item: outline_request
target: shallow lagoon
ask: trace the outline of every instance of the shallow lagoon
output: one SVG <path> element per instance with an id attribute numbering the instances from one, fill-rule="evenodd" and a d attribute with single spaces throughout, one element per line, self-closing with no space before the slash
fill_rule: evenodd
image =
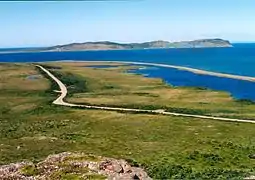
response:
<path id="1" fill-rule="evenodd" d="M 239 99 L 247 99 L 255 101 L 255 83 L 253 82 L 235 79 L 205 75 L 197 74 L 192 72 L 165 67 L 159 67 L 146 65 L 145 67 L 143 64 L 144 68 L 140 68 L 129 70 L 128 69 L 127 73 L 131 73 L 140 74 L 146 77 L 153 78 L 160 78 L 164 80 L 168 84 L 174 86 L 190 86 L 195 87 L 206 88 L 214 90 L 225 91 L 229 92 L 234 98 Z M 114 65 L 94 65 L 92 66 L 87 66 L 85 67 L 98 68 L 106 68 L 119 67 Z M 128 63 L 123 66 L 129 65 Z"/>

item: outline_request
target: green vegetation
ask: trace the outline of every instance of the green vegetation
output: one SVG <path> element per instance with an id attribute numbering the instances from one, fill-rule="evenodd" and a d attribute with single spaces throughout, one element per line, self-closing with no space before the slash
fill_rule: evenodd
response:
<path id="1" fill-rule="evenodd" d="M 0 64 L 0 165 L 29 159 L 36 162 L 51 154 L 67 151 L 75 151 L 102 156 L 128 159 L 131 164 L 143 166 L 153 178 L 164 179 L 168 178 L 177 179 L 237 179 L 255 173 L 255 160 L 248 157 L 255 152 L 255 138 L 254 125 L 246 123 L 232 123 L 183 117 L 165 116 L 141 114 L 128 114 L 108 111 L 77 109 L 52 105 L 51 102 L 57 97 L 57 93 L 50 92 L 50 81 L 43 77 L 35 80 L 30 80 L 25 77 L 40 73 L 33 65 L 19 64 L 4 65 Z M 175 88 L 164 85 L 161 80 L 149 79 L 139 76 L 121 73 L 120 69 L 116 68 L 111 70 L 97 70 L 77 66 L 85 64 L 79 63 L 52 63 L 51 66 L 58 66 L 62 68 L 51 70 L 62 74 L 63 76 L 71 72 L 71 86 L 75 84 L 75 89 L 81 85 L 86 88 L 72 94 L 68 101 L 83 103 L 115 105 L 122 106 L 126 105 L 147 106 L 152 106 L 158 108 L 164 107 L 173 108 L 182 108 L 202 111 L 204 113 L 235 115 L 241 117 L 254 117 L 255 106 L 253 104 L 234 101 L 227 93 L 196 89 L 182 88 Z M 78 179 L 78 176 L 68 173 L 59 172 L 56 176 L 61 179 Z M 24 168 L 24 172 L 30 174 L 37 174 L 33 166 Z M 113 88 L 104 88 L 110 84 Z M 77 76 L 79 80 L 77 84 Z"/>
<path id="2" fill-rule="evenodd" d="M 59 66 L 54 66 L 46 64 L 33 64 L 36 65 L 41 65 L 45 68 L 49 70 L 57 70 L 62 68 Z"/>
<path id="3" fill-rule="evenodd" d="M 244 105 L 255 105 L 255 102 L 254 102 L 250 100 L 244 99 L 239 99 L 241 100 L 236 100 L 236 102 L 237 102 Z"/>
<path id="4" fill-rule="evenodd" d="M 205 110 L 197 109 L 182 108 L 176 107 L 171 107 L 155 105 L 144 105 L 134 104 L 120 105 L 116 105 L 100 104 L 96 104 L 86 103 L 85 105 L 98 106 L 102 106 L 107 107 L 107 106 L 119 108 L 139 109 L 144 110 L 156 110 L 161 109 L 166 111 L 167 112 L 183 113 L 188 114 L 204 115 L 208 115 L 208 114 Z M 85 104 L 83 103 L 76 103 L 78 104 L 83 105 Z M 82 107 L 77 107 L 78 109 L 82 109 Z M 142 112 L 137 112 L 140 113 Z"/>
<path id="5" fill-rule="evenodd" d="M 81 77 L 73 74 L 69 72 L 62 72 L 58 70 L 62 68 L 57 66 L 44 65 L 42 66 L 46 68 L 49 67 L 49 71 L 56 77 L 62 81 L 66 86 L 68 90 L 69 95 L 71 95 L 75 93 L 79 93 L 86 92 L 87 90 L 86 85 L 86 81 Z M 38 67 L 38 71 L 46 77 L 51 81 L 51 87 L 48 92 L 52 92 L 54 90 L 55 90 L 59 89 L 58 85 L 43 71 L 39 68 Z"/>
<path id="6" fill-rule="evenodd" d="M 180 113 L 215 116 L 223 117 L 249 119 L 255 119 L 255 103 L 247 100 L 234 100 L 230 95 L 225 92 L 214 91 L 207 89 L 196 87 L 175 87 L 167 86 L 162 80 L 158 79 L 146 78 L 138 75 L 122 73 L 128 69 L 128 66 L 123 67 L 123 66 L 106 69 L 85 68 L 91 63 L 85 63 L 79 62 L 77 63 L 51 63 L 51 66 L 60 66 L 63 68 L 59 71 L 51 71 L 54 73 L 71 73 L 75 78 L 81 82 L 81 86 L 83 85 L 84 92 L 71 93 L 71 96 L 67 97 L 66 101 L 79 104 L 101 105 L 113 107 L 119 107 L 143 109 L 162 109 L 173 112 Z M 59 76 L 62 81 L 66 81 L 63 77 Z M 78 84 L 73 86 L 80 89 Z M 90 64 L 94 65 L 97 63 L 93 62 Z M 133 65 L 129 68 L 135 68 Z"/>
<path id="7" fill-rule="evenodd" d="M 57 159 L 57 160 L 54 158 L 50 159 L 50 158 L 40 162 L 36 164 L 30 163 L 29 163 L 19 170 L 20 173 L 25 176 L 39 177 L 43 177 L 47 179 L 56 180 L 62 179 L 67 180 L 86 179 L 90 179 L 94 178 L 99 179 L 105 179 L 106 177 L 102 175 L 98 175 L 96 171 L 91 171 L 91 169 L 86 165 L 82 165 L 82 163 L 87 162 L 93 162 L 95 163 L 100 161 L 100 157 L 90 155 L 78 154 L 80 153 L 64 157 L 62 156 L 63 159 Z"/>
<path id="8" fill-rule="evenodd" d="M 61 172 L 58 174 L 56 174 L 52 177 L 50 178 L 53 180 L 63 179 L 64 180 L 81 180 L 84 179 L 79 176 L 80 175 L 72 174 L 61 174 Z"/>
<path id="9" fill-rule="evenodd" d="M 57 71 L 52 71 L 50 72 L 54 74 L 55 78 L 56 77 L 62 81 L 67 87 L 68 91 L 69 94 L 78 93 L 86 92 L 86 81 L 82 78 L 71 73 L 65 73 Z M 55 82 L 54 84 L 56 84 Z"/>
<path id="10" fill-rule="evenodd" d="M 39 170 L 34 166 L 36 165 L 28 165 L 24 166 L 21 170 L 22 174 L 26 176 L 35 176 L 39 174 Z"/>
<path id="11" fill-rule="evenodd" d="M 91 161 L 96 162 L 102 160 L 98 157 L 93 155 L 79 155 L 81 156 L 77 156 L 69 157 L 65 158 L 65 161 L 79 161 L 77 162 L 86 161 Z"/>
<path id="12" fill-rule="evenodd" d="M 100 180 L 104 180 L 107 178 L 105 176 L 96 174 L 90 174 L 92 175 L 87 175 L 86 178 L 90 180 L 94 180 L 95 179 Z"/>
<path id="13" fill-rule="evenodd" d="M 247 173 L 237 170 L 227 170 L 215 168 L 211 168 L 202 170 L 199 172 L 194 172 L 191 167 L 188 167 L 180 165 L 170 165 L 169 163 L 165 162 L 160 162 L 160 164 L 156 164 L 154 169 L 154 167 L 153 166 L 150 170 L 149 168 L 149 173 L 154 175 L 153 177 L 156 179 L 167 179 L 170 177 L 173 179 L 209 179 L 207 180 L 214 179 L 243 179 Z"/>
<path id="14" fill-rule="evenodd" d="M 84 168 L 68 165 L 64 166 L 66 165 L 60 165 L 61 170 L 60 170 L 53 174 L 50 178 L 53 180 L 63 179 L 67 179 L 69 178 L 69 179 L 73 178 L 74 179 L 76 178 L 81 179 L 81 174 L 89 173 L 88 172 L 88 168 Z"/>
<path id="15" fill-rule="evenodd" d="M 64 73 L 56 71 L 51 71 L 54 75 L 56 77 L 62 81 L 67 87 L 68 91 L 69 94 L 78 93 L 86 92 L 86 81 L 82 78 L 78 76 L 71 73 Z"/>

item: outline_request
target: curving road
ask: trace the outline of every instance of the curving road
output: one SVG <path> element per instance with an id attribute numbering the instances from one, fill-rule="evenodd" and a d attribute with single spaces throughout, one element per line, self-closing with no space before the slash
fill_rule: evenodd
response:
<path id="1" fill-rule="evenodd" d="M 77 107 L 90 109 L 94 109 L 107 110 L 115 111 L 134 112 L 138 112 L 152 114 L 158 114 L 176 116 L 188 117 L 204 119 L 217 120 L 223 121 L 238 122 L 251 123 L 255 123 L 255 120 L 241 119 L 227 118 L 221 117 L 207 116 L 191 114 L 178 113 L 170 112 L 166 112 L 163 110 L 145 110 L 137 109 L 121 108 L 113 107 L 99 106 L 81 105 L 69 103 L 64 101 L 64 99 L 67 95 L 67 89 L 65 85 L 51 73 L 45 68 L 39 65 L 35 65 L 42 70 L 51 78 L 57 83 L 60 89 L 61 94 L 57 99 L 53 101 L 53 104 L 72 107 Z M 150 63 L 135 63 L 138 64 L 149 64 L 151 65 Z M 169 66 L 167 65 L 159 64 L 166 67 L 169 67 L 170 65 Z M 158 64 L 153 64 L 153 65 L 157 65 Z M 113 62 L 115 61 L 110 61 Z"/>

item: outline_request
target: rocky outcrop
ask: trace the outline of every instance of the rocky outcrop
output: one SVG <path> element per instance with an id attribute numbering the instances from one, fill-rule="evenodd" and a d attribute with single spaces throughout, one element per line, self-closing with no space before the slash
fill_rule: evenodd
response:
<path id="1" fill-rule="evenodd" d="M 76 153 L 64 152 L 64 153 L 53 155 L 48 156 L 45 160 L 36 164 L 29 162 L 24 162 L 0 166 L 0 180 L 45 180 L 50 179 L 54 180 L 61 179 L 65 179 L 68 177 L 84 179 L 98 179 L 121 180 L 123 179 L 128 180 L 136 179 L 145 180 L 149 180 L 151 179 L 143 169 L 138 167 L 134 167 L 127 163 L 127 161 L 121 159 L 119 160 L 111 158 L 101 157 L 91 155 L 87 155 L 82 153 Z"/>

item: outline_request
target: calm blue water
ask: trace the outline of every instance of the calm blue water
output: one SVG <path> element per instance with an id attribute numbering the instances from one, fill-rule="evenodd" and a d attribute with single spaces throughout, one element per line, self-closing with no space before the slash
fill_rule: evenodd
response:
<path id="1" fill-rule="evenodd" d="M 13 51 L 18 51 L 27 50 L 31 50 L 35 48 L 32 47 L 24 47 L 20 48 L 0 48 L 0 52 L 3 52 L 10 51 L 8 52 Z M 38 46 L 38 48 L 39 48 L 39 47 Z"/>
<path id="2" fill-rule="evenodd" d="M 24 53 L 0 54 L 0 62 L 34 62 L 45 61 L 68 60 L 105 60 L 128 61 L 159 63 L 184 66 L 189 67 L 206 70 L 240 75 L 253 76 L 255 77 L 255 44 L 234 44 L 234 48 L 212 48 L 190 49 L 176 49 L 132 50 L 102 51 L 57 52 Z M 194 74 L 189 72 L 176 70 L 168 68 L 159 68 L 155 70 L 149 68 L 149 69 L 140 70 L 137 73 L 147 74 L 151 77 L 158 77 L 175 86 L 198 86 L 218 90 L 222 90 L 230 92 L 234 97 L 255 100 L 255 83 L 232 79 L 215 77 L 211 76 Z"/>
<path id="3" fill-rule="evenodd" d="M 255 102 L 255 83 L 247 81 L 243 81 L 234 79 L 224 78 L 206 75 L 201 75 L 186 71 L 182 71 L 177 69 L 172 68 L 158 67 L 157 68 L 153 67 L 151 68 L 143 68 L 134 70 L 130 70 L 127 72 L 132 73 L 141 74 L 145 76 L 146 77 L 160 78 L 164 80 L 165 82 L 174 86 L 191 86 L 200 87 L 217 90 L 224 91 L 231 93 L 231 95 L 237 99 L 245 99 L 254 100 Z"/>

